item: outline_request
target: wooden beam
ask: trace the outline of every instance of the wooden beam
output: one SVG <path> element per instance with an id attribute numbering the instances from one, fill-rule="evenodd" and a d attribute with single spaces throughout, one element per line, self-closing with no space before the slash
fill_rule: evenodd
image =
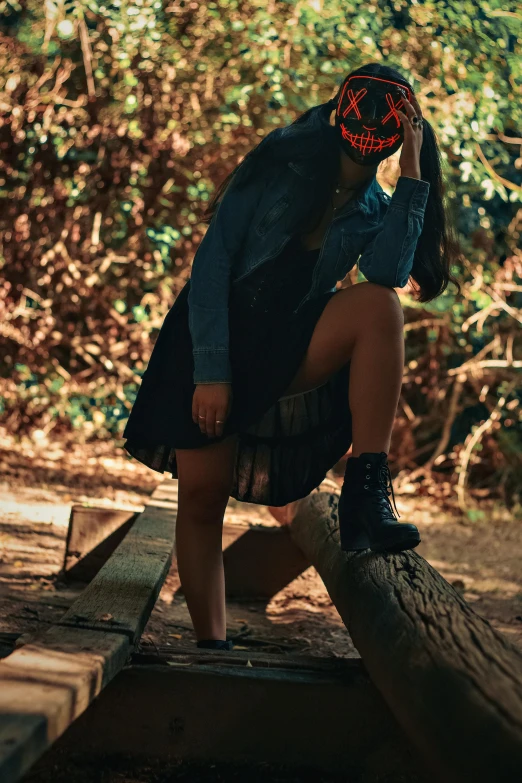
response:
<path id="1" fill-rule="evenodd" d="M 249 761 L 282 764 L 293 770 L 292 780 L 302 779 L 298 774 L 309 768 L 316 770 L 317 780 L 324 780 L 328 773 L 344 775 L 343 780 L 396 781 L 427 783 L 419 757 L 362 666 L 360 659 L 342 659 L 311 656 L 285 656 L 237 651 L 225 655 L 216 651 L 192 650 L 187 646 L 184 651 L 173 650 L 153 663 L 127 666 L 53 748 L 36 770 L 43 780 L 52 780 L 52 770 L 67 761 L 81 764 L 83 758 L 103 760 L 109 754 L 121 758 L 132 758 L 136 764 L 151 758 L 168 765 L 177 759 L 244 764 Z"/>
<path id="2" fill-rule="evenodd" d="M 224 521 L 222 534 L 226 591 L 227 599 L 246 600 L 269 600 L 311 565 L 296 545 L 285 527 Z M 67 581 L 72 580 L 90 582 L 103 566 L 132 527 L 140 512 L 135 510 L 110 508 L 103 506 L 83 506 L 75 503 L 71 510 L 62 578 Z"/>
<path id="3" fill-rule="evenodd" d="M 121 542 L 134 523 L 138 515 L 139 510 L 110 508 L 103 506 L 86 506 L 79 504 L 73 504 L 71 508 L 62 574 L 60 576 L 65 581 L 73 580 L 87 582 L 91 581 Z"/>
<path id="4" fill-rule="evenodd" d="M 337 513 L 338 496 L 319 491 L 302 500 L 290 525 L 291 536 L 318 571 L 372 679 L 399 722 L 442 783 L 510 783 L 521 778 L 522 762 L 522 652 L 478 614 L 432 566 L 413 550 L 395 554 L 376 554 L 368 550 L 347 554 L 340 549 Z"/>
<path id="5" fill-rule="evenodd" d="M 167 480 L 154 491 L 146 506 L 125 538 L 61 620 L 41 636 L 33 639 L 0 661 L 0 782 L 14 783 L 87 707 L 102 689 L 125 664 L 147 621 L 169 569 L 174 545 L 177 488 L 172 480 Z"/>
<path id="6" fill-rule="evenodd" d="M 95 629 L 126 634 L 132 645 L 139 639 L 170 567 L 174 544 L 177 503 L 177 488 L 174 481 L 168 480 L 157 487 L 131 529 L 105 564 L 60 621 L 58 625 Z"/>
<path id="7" fill-rule="evenodd" d="M 42 637 L 20 648 L 0 662 L 0 780 L 4 783 L 15 783 L 43 753 L 89 705 L 102 689 L 125 664 L 130 652 L 130 643 L 124 635 L 83 630 L 51 627 Z"/>

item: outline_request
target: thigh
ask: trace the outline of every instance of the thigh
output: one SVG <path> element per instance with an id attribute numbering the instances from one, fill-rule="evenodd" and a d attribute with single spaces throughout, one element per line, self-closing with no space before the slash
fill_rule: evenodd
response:
<path id="1" fill-rule="evenodd" d="M 221 441 L 197 448 L 189 449 L 175 449 L 176 455 L 178 482 L 178 498 L 180 506 L 187 498 L 192 504 L 217 506 L 215 504 L 226 506 L 229 498 L 232 484 L 238 437 L 235 433 Z"/>
<path id="2" fill-rule="evenodd" d="M 284 394 L 294 394 L 310 390 L 327 382 L 329 378 L 350 360 L 358 335 L 363 328 L 391 328 L 393 322 L 402 327 L 403 316 L 399 298 L 395 289 L 368 282 L 363 282 L 335 292 L 331 297 L 318 319 L 306 353 L 296 375 Z"/>

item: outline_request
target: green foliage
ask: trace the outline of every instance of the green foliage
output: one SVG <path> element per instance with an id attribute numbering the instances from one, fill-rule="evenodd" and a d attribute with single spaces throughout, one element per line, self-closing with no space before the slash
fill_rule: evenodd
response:
<path id="1" fill-rule="evenodd" d="M 300 112 L 333 96 L 348 71 L 374 59 L 396 66 L 411 80 L 424 113 L 438 133 L 445 169 L 448 198 L 470 268 L 463 276 L 465 296 L 457 298 L 452 290 L 425 306 L 404 295 L 408 323 L 404 399 L 419 421 L 403 441 L 405 452 L 439 439 L 448 414 L 454 418 L 440 471 L 454 471 L 475 423 L 463 415 L 480 401 L 487 416 L 498 407 L 502 385 L 520 374 L 521 259 L 520 254 L 522 105 L 520 101 L 522 18 L 518 4 L 502 0 L 418 1 L 318 0 L 258 3 L 221 0 L 200 4 L 154 0 L 50 0 L 0 1 L 0 197 L 2 201 L 0 264 L 5 276 L 0 282 L 3 420 L 15 432 L 80 427 L 95 437 L 119 436 L 161 323 L 190 272 L 190 263 L 204 230 L 200 218 L 214 189 L 252 146 L 276 126 L 289 123 Z M 490 466 L 476 481 L 494 481 L 498 469 L 508 476 L 520 473 L 520 398 L 512 395 L 504 404 L 510 423 L 498 418 L 482 440 L 482 460 Z M 461 383 L 453 411 L 447 404 L 457 383 Z"/>

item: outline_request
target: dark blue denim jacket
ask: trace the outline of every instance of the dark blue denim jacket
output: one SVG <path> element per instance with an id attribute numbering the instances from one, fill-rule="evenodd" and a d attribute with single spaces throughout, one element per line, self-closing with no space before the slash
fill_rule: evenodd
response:
<path id="1" fill-rule="evenodd" d="M 295 158 L 285 162 L 267 161 L 258 175 L 242 184 L 236 172 L 219 204 L 193 260 L 188 299 L 190 328 L 194 361 L 193 383 L 230 382 L 228 305 L 230 285 L 247 276 L 260 265 L 279 254 L 292 236 L 290 226 L 295 224 L 296 213 L 304 208 L 314 183 L 316 164 L 298 144 L 320 143 L 329 126 L 330 104 L 321 104 L 312 110 L 307 134 L 297 134 L 293 125 L 272 131 L 261 144 L 294 141 Z M 384 192 L 373 176 L 353 200 L 337 211 L 325 233 L 310 288 L 297 309 L 308 299 L 336 289 L 335 285 L 359 260 L 359 268 L 368 281 L 391 287 L 405 287 L 410 274 L 417 241 L 422 229 L 429 185 L 426 181 L 401 176 L 391 197 Z"/>

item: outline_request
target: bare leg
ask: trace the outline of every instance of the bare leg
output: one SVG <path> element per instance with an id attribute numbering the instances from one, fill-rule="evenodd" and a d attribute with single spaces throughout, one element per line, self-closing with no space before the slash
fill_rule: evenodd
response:
<path id="1" fill-rule="evenodd" d="M 231 487 L 238 437 L 234 435 L 220 442 L 196 449 L 176 449 L 179 485 L 178 490 L 178 511 L 176 525 L 176 549 L 178 569 L 183 590 L 197 639 L 226 639 L 226 612 L 222 541 L 222 525 Z"/>
<path id="2" fill-rule="evenodd" d="M 404 363 L 403 312 L 395 289 L 367 282 L 338 291 L 330 300 L 318 321 L 305 356 L 299 370 L 285 394 L 309 390 L 327 381 L 330 376 L 350 360 L 349 404 L 352 416 L 353 436 L 353 456 L 359 456 L 363 452 L 389 452 L 392 430 L 401 389 Z"/>

